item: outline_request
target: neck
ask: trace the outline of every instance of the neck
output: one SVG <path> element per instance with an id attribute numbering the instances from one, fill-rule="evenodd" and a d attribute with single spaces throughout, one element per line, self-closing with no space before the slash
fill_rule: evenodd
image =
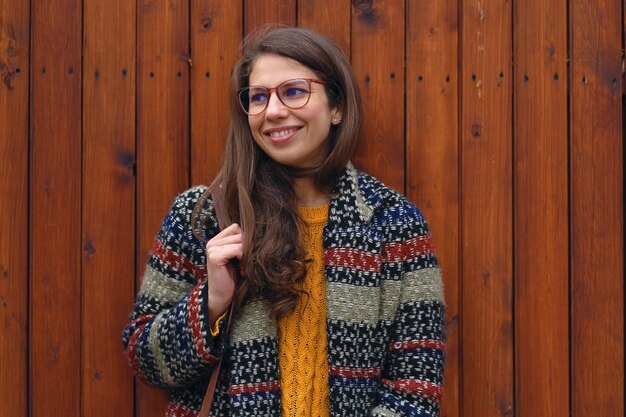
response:
<path id="1" fill-rule="evenodd" d="M 329 193 L 319 189 L 315 186 L 314 181 L 312 176 L 308 176 L 304 177 L 294 178 L 294 189 L 296 196 L 298 206 L 308 206 L 312 207 L 325 205 L 329 203 L 330 199 Z"/>

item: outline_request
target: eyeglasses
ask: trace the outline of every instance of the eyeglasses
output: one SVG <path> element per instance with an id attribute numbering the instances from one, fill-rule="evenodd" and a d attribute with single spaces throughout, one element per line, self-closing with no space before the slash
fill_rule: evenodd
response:
<path id="1" fill-rule="evenodd" d="M 300 78 L 298 79 L 292 79 L 284 81 L 274 88 L 269 88 L 261 86 L 251 86 L 240 89 L 236 91 L 241 106 L 245 113 L 251 116 L 257 115 L 261 113 L 267 108 L 270 98 L 272 92 L 276 92 L 278 98 L 282 104 L 291 109 L 300 109 L 308 104 L 311 94 L 311 83 L 325 84 L 323 81 L 309 78 Z"/>

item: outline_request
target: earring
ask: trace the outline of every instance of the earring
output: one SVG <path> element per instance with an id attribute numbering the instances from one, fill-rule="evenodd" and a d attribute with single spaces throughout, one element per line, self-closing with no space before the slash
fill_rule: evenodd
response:
<path id="1" fill-rule="evenodd" d="M 341 119 L 337 118 L 334 118 L 332 121 L 333 124 L 336 125 L 340 123 Z"/>

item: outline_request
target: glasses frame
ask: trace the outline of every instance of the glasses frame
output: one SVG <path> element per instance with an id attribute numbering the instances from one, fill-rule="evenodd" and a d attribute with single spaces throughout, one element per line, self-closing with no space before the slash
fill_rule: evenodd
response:
<path id="1" fill-rule="evenodd" d="M 312 78 L 292 78 L 284 81 L 272 88 L 256 85 L 249 86 L 239 89 L 235 92 L 240 106 L 245 113 L 250 116 L 255 116 L 264 112 L 267 108 L 272 93 L 275 92 L 276 96 L 283 105 L 288 108 L 294 110 L 300 109 L 306 106 L 310 100 L 312 89 L 312 82 L 323 85 L 327 84 L 324 81 Z M 301 106 L 293 107 L 285 103 L 277 92 L 280 87 L 286 83 L 302 80 L 306 82 L 309 89 L 308 93 L 309 93 L 305 103 Z M 254 88 L 265 88 L 268 92 L 268 98 L 263 109 L 255 113 L 251 113 L 245 109 L 243 102 L 242 104 L 241 94 L 247 89 Z"/>

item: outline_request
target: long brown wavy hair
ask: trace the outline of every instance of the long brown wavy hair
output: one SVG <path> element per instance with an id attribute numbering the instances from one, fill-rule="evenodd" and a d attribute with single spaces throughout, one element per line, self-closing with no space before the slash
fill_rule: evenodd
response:
<path id="1" fill-rule="evenodd" d="M 307 262 L 299 240 L 297 203 L 293 185 L 293 176 L 312 175 L 318 188 L 330 193 L 355 150 L 361 127 L 361 104 L 357 83 L 347 59 L 333 41 L 314 31 L 300 28 L 274 27 L 260 30 L 247 37 L 242 44 L 242 56 L 233 71 L 232 82 L 233 92 L 248 85 L 252 65 L 257 58 L 266 54 L 273 54 L 293 59 L 311 69 L 324 82 L 329 104 L 341 110 L 342 120 L 339 125 L 331 125 L 329 153 L 322 165 L 303 171 L 280 165 L 267 156 L 255 142 L 250 129 L 247 116 L 240 107 L 235 94 L 231 95 L 231 120 L 222 165 L 210 189 L 219 190 L 226 224 L 239 223 L 243 232 L 243 256 L 239 264 L 241 273 L 234 298 L 235 308 L 239 308 L 246 299 L 261 296 L 270 302 L 273 316 L 278 318 L 292 312 L 301 293 L 295 285 L 305 279 Z"/>

